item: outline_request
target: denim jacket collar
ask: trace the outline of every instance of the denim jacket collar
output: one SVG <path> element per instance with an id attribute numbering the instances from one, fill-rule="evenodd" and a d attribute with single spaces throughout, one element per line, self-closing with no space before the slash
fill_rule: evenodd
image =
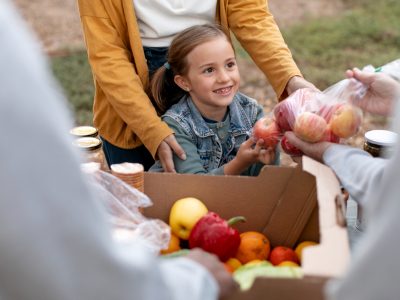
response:
<path id="1" fill-rule="evenodd" d="M 249 134 L 249 131 L 252 127 L 252 123 L 242 106 L 239 105 L 238 99 L 239 95 L 236 93 L 232 102 L 229 106 L 230 120 L 230 127 L 229 131 L 234 135 L 245 134 Z M 186 103 L 191 113 L 192 118 L 188 120 L 191 124 L 194 131 L 197 136 L 202 137 L 213 136 L 214 132 L 209 128 L 207 124 L 204 120 L 199 111 L 193 102 L 190 96 L 185 96 L 178 104 L 178 105 Z"/>

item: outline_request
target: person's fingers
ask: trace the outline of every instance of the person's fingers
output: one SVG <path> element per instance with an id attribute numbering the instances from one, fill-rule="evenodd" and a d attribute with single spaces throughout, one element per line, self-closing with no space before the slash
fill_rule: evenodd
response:
<path id="1" fill-rule="evenodd" d="M 168 136 L 164 140 L 171 148 L 172 150 L 180 159 L 185 160 L 186 160 L 186 155 L 184 150 L 183 149 L 176 140 L 175 136 L 172 134 Z"/>
<path id="2" fill-rule="evenodd" d="M 356 68 L 354 68 L 353 71 L 353 77 L 359 81 L 367 85 L 369 85 L 373 83 L 375 79 L 375 73 L 363 72 Z"/>
<path id="3" fill-rule="evenodd" d="M 220 299 L 228 296 L 239 287 L 233 279 L 231 274 L 227 272 L 223 265 L 215 255 L 206 252 L 197 248 L 196 248 L 192 250 L 186 257 L 193 260 L 202 265 L 210 272 L 217 282 L 219 287 L 220 293 Z"/>
<path id="4" fill-rule="evenodd" d="M 291 144 L 302 151 L 303 151 L 304 153 L 308 146 L 308 143 L 305 142 L 298 138 L 293 132 L 289 131 L 288 130 L 285 134 L 286 137 L 289 143 Z"/>
<path id="5" fill-rule="evenodd" d="M 176 172 L 174 166 L 173 157 L 172 152 L 170 147 L 167 143 L 163 141 L 160 145 L 157 151 L 157 154 L 161 164 L 164 171 L 165 172 L 171 172 L 175 173 Z"/>
<path id="6" fill-rule="evenodd" d="M 264 144 L 264 140 L 262 139 L 258 139 L 256 143 L 254 149 L 256 153 L 259 153 L 262 148 L 263 150 Z"/>

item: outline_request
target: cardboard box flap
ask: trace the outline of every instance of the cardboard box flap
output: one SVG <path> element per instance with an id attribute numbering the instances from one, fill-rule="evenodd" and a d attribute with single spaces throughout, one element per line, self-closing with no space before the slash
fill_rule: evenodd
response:
<path id="1" fill-rule="evenodd" d="M 273 245 L 285 245 L 290 247 L 294 246 L 307 223 L 317 203 L 314 177 L 304 172 L 300 168 L 265 166 L 258 177 L 228 176 L 218 176 L 145 172 L 145 193 L 157 204 L 145 209 L 145 213 L 147 216 L 168 221 L 169 212 L 171 207 L 176 200 L 186 197 L 195 197 L 203 201 L 210 211 L 215 211 L 226 219 L 239 215 L 246 217 L 247 222 L 236 226 L 241 231 L 256 230 L 265 233 Z"/>
<path id="2" fill-rule="evenodd" d="M 302 254 L 302 267 L 305 275 L 336 277 L 342 275 L 348 265 L 350 254 L 347 229 L 343 220 L 343 201 L 338 201 L 341 197 L 341 191 L 338 180 L 333 172 L 330 168 L 315 161 L 308 157 L 304 156 L 302 164 L 304 170 L 314 175 L 317 182 L 317 189 L 319 212 L 320 238 L 320 244 L 317 246 L 305 248 Z"/>
<path id="3" fill-rule="evenodd" d="M 253 286 L 250 290 L 243 292 L 238 292 L 229 298 L 229 300 L 242 300 L 257 299 L 280 300 L 284 299 L 287 300 L 297 300 L 301 299 L 314 300 L 323 300 L 324 298 L 323 287 L 327 280 L 327 278 L 319 277 L 318 278 L 308 277 L 302 279 L 278 278 L 266 278 L 260 277 L 255 279 Z"/>

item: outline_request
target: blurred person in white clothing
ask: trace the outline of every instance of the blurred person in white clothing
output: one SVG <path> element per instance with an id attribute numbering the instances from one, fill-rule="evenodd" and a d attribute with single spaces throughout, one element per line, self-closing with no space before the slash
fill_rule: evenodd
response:
<path id="1" fill-rule="evenodd" d="M 355 246 L 353 252 L 353 256 L 347 272 L 340 280 L 331 281 L 327 287 L 327 298 L 336 300 L 345 299 L 355 300 L 400 299 L 400 286 L 398 280 L 398 273 L 400 269 L 400 261 L 398 257 L 400 242 L 398 235 L 400 231 L 400 168 L 400 147 L 398 141 L 390 159 L 375 158 L 364 151 L 353 147 L 325 142 L 312 144 L 304 142 L 296 137 L 292 132 L 285 133 L 290 142 L 307 155 L 322 162 L 331 167 L 354 200 L 363 207 L 365 215 L 365 230 Z M 355 103 L 367 112 L 389 116 L 394 112 L 392 128 L 399 136 L 400 132 L 400 84 L 387 75 L 380 73 L 366 73 L 355 69 L 347 72 L 348 76 L 356 79 L 368 86 L 367 94 L 360 99 L 355 98 Z"/>
<path id="2" fill-rule="evenodd" d="M 127 248 L 113 242 L 103 213 L 79 168 L 79 156 L 74 151 L 67 133 L 72 124 L 65 105 L 63 97 L 51 75 L 37 43 L 31 36 L 11 3 L 5 0 L 0 0 L 0 131 L 2 138 L 0 165 L 0 299 L 35 299 L 39 300 L 86 299 L 138 299 L 143 300 L 158 299 L 216 299 L 229 293 L 234 286 L 233 280 L 216 257 L 199 250 L 193 251 L 185 258 L 171 259 L 160 259 L 139 245 Z"/>

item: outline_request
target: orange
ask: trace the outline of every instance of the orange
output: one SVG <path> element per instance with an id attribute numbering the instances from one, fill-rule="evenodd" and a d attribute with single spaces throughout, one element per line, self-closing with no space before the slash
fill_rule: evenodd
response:
<path id="1" fill-rule="evenodd" d="M 172 233 L 171 232 L 171 236 L 168 247 L 169 248 L 163 249 L 159 252 L 162 254 L 167 254 L 175 252 L 181 249 L 180 244 L 180 240 L 177 236 Z"/>
<path id="2" fill-rule="evenodd" d="M 241 234 L 240 237 L 241 241 L 237 252 L 236 257 L 243 265 L 253 260 L 266 260 L 270 252 L 270 242 L 266 236 L 261 233 L 253 231 L 249 231 Z"/>
<path id="3" fill-rule="evenodd" d="M 311 241 L 303 241 L 296 246 L 295 251 L 297 255 L 300 262 L 301 264 L 302 258 L 302 250 L 306 247 L 317 245 L 318 243 Z"/>
<path id="4" fill-rule="evenodd" d="M 232 267 L 233 270 L 235 270 L 241 266 L 243 264 L 236 258 L 230 258 L 224 263 Z"/>
<path id="5" fill-rule="evenodd" d="M 300 265 L 292 261 L 284 261 L 280 263 L 276 266 L 282 267 L 281 266 L 298 267 L 300 267 L 298 266 Z"/>

